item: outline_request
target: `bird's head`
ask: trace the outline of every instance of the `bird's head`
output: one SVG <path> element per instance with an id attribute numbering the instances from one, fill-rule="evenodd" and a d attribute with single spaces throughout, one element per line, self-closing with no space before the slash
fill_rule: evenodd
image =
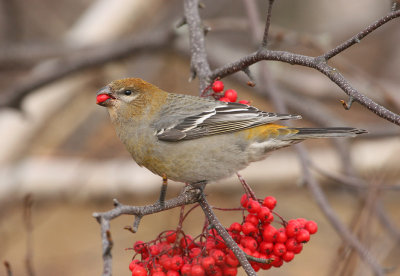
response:
<path id="1" fill-rule="evenodd" d="M 103 106 L 108 107 L 114 107 L 117 105 L 125 104 L 132 105 L 144 105 L 150 101 L 154 93 L 161 91 L 159 88 L 141 79 L 137 78 L 127 78 L 114 81 L 110 83 L 106 86 L 102 88 L 97 92 L 96 103 Z"/>

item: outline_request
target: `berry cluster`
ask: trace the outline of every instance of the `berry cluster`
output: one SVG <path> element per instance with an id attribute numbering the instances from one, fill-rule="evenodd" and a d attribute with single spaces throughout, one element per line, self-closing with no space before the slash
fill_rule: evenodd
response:
<path id="1" fill-rule="evenodd" d="M 221 101 L 228 102 L 236 102 L 238 97 L 237 92 L 233 89 L 227 89 L 222 95 L 222 93 L 224 89 L 224 84 L 222 81 L 218 80 L 216 80 L 212 85 L 212 90 L 214 91 L 213 96 L 217 99 Z M 237 102 L 239 103 L 248 105 L 250 102 L 246 100 L 241 100 Z"/>
<path id="2" fill-rule="evenodd" d="M 239 262 L 231 250 L 230 251 L 215 230 L 210 230 L 194 239 L 189 235 L 187 235 L 181 230 L 163 232 L 155 241 L 146 243 L 139 241 L 136 242 L 133 248 L 137 254 L 141 254 L 141 261 L 134 259 L 129 266 L 133 276 L 142 276 L 146 275 L 161 276 L 173 276 L 184 275 L 189 276 L 218 275 L 224 275 L 233 276 L 237 274 L 237 269 Z"/>
<path id="3" fill-rule="evenodd" d="M 184 275 L 188 276 L 221 275 L 233 276 L 237 274 L 237 269 L 240 265 L 234 254 L 226 245 L 215 229 L 207 230 L 195 238 L 182 232 L 181 226 L 176 230 L 162 232 L 155 240 L 148 242 L 137 241 L 132 248 L 136 253 L 133 260 L 129 266 L 133 276 L 151 275 L 156 276 L 173 276 Z M 270 196 L 266 197 L 262 200 L 252 199 L 245 193 L 241 199 L 241 204 L 244 215 L 242 223 L 235 222 L 226 230 L 243 251 L 247 254 L 251 264 L 255 271 L 262 269 L 269 269 L 273 267 L 279 267 L 285 262 L 291 261 L 295 255 L 301 252 L 303 244 L 310 240 L 310 234 L 317 233 L 317 226 L 315 222 L 300 218 L 286 222 L 277 214 L 273 211 L 277 202 L 275 198 Z M 277 229 L 271 224 L 274 220 L 274 215 L 280 218 L 282 227 Z M 137 255 L 141 255 L 141 260 L 135 259 Z"/>
<path id="4" fill-rule="evenodd" d="M 238 243 L 240 248 L 248 255 L 255 258 L 250 262 L 256 272 L 261 269 L 269 269 L 272 267 L 279 267 L 283 265 L 283 262 L 290 262 L 294 256 L 302 251 L 303 243 L 309 242 L 310 234 L 317 233 L 317 224 L 313 221 L 308 221 L 303 218 L 294 219 L 287 222 L 283 220 L 280 216 L 273 212 L 277 202 L 275 198 L 270 196 L 265 197 L 263 201 L 250 198 L 246 193 L 241 197 L 241 206 L 247 209 L 248 213 L 245 217 L 243 224 L 233 223 L 228 230 L 233 239 Z M 282 227 L 276 228 L 271 224 L 274 220 L 274 214 L 277 215 L 281 220 Z M 269 260 L 263 262 L 260 260 Z"/>

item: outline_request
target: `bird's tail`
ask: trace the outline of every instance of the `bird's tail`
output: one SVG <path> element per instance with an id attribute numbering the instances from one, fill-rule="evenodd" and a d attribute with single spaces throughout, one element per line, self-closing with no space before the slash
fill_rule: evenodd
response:
<path id="1" fill-rule="evenodd" d="M 291 128 L 298 131 L 295 135 L 290 138 L 293 139 L 298 139 L 303 140 L 301 139 L 320 138 L 324 138 L 347 137 L 354 137 L 358 135 L 358 134 L 362 134 L 367 133 L 367 131 L 362 129 L 353 128 L 347 127 L 334 127 L 330 128 Z"/>

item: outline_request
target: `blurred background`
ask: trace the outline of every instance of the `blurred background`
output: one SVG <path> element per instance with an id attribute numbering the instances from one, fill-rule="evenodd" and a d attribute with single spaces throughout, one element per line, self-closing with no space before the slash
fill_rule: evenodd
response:
<path id="1" fill-rule="evenodd" d="M 95 92 L 112 80 L 132 76 L 142 78 L 170 92 L 199 95 L 198 80 L 190 81 L 190 55 L 187 26 L 175 27 L 183 16 L 183 1 L 139 0 L 71 0 L 67 1 L 33 0 L 0 1 L 0 122 L 1 136 L 0 159 L 0 260 L 9 262 L 15 275 L 28 275 L 27 268 L 32 266 L 36 275 L 100 275 L 102 270 L 100 228 L 91 213 L 112 209 L 112 198 L 129 205 L 151 204 L 157 199 L 161 179 L 133 162 L 112 128 L 106 109 L 95 104 Z M 323 75 L 310 69 L 274 62 L 258 63 L 251 67 L 257 85 L 253 88 L 246 85 L 247 75 L 238 73 L 224 79 L 225 87 L 236 89 L 240 99 L 250 100 L 252 105 L 267 111 L 276 111 L 269 90 L 278 91 L 290 112 L 303 115 L 304 120 L 294 122 L 298 126 L 351 126 L 368 130 L 369 134 L 346 141 L 310 141 L 303 143 L 312 158 L 312 169 L 337 215 L 365 244 L 380 264 L 392 275 L 400 275 L 400 201 L 400 150 L 399 127 L 380 118 L 356 103 L 346 112 L 339 100 L 348 100 L 346 95 Z M 302 217 L 318 221 L 319 231 L 294 260 L 280 268 L 259 273 L 278 275 L 371 275 L 371 270 L 348 249 L 318 207 L 308 189 L 304 186 L 301 168 L 295 150 L 290 148 L 274 152 L 264 161 L 253 164 L 241 173 L 260 198 L 273 194 L 278 200 L 277 213 L 288 219 Z M 391 2 L 374 0 L 300 1 L 278 0 L 274 6 L 269 47 L 317 57 L 361 30 L 390 11 Z M 400 113 L 400 43 L 399 20 L 393 20 L 332 60 L 329 64 L 339 69 L 355 88 L 396 113 Z M 256 50 L 261 39 L 259 30 L 263 30 L 268 1 L 238 0 L 205 1 L 201 14 L 205 25 L 211 28 L 206 37 L 207 57 L 213 69 Z M 137 240 L 152 241 L 160 231 L 177 227 L 179 209 L 144 217 L 138 233 L 134 235 L 122 228 L 133 223 L 133 217 L 124 216 L 112 221 L 114 275 L 129 275 L 128 266 L 133 254 L 128 248 Z M 219 207 L 237 207 L 243 190 L 236 177 L 206 186 L 210 203 Z M 204 215 L 197 209 L 184 224 L 185 232 L 196 235 L 200 232 Z M 240 220 L 240 214 L 217 212 L 224 225 Z M 184 185 L 172 182 L 169 186 L 168 197 L 176 196 Z M 0 275 L 6 275 L 6 268 L 0 267 Z"/>

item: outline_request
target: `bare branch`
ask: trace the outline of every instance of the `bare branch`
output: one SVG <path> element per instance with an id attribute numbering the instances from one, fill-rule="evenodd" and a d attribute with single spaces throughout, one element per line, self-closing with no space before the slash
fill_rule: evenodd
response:
<path id="1" fill-rule="evenodd" d="M 200 17 L 198 8 L 199 4 L 199 0 L 184 0 L 184 12 L 185 16 L 189 29 L 189 36 L 191 56 L 191 66 L 192 74 L 197 75 L 199 78 L 200 83 L 199 88 L 200 93 L 206 88 L 210 79 L 211 70 L 207 61 L 207 55 L 205 49 L 205 45 L 204 32 L 202 22 Z"/>
<path id="2" fill-rule="evenodd" d="M 295 65 L 300 65 L 312 68 L 318 70 L 332 80 L 337 85 L 348 95 L 356 101 L 370 110 L 379 116 L 395 124 L 400 125 L 400 115 L 397 114 L 387 109 L 361 93 L 351 86 L 347 80 L 341 75 L 339 71 L 329 65 L 320 58 L 316 58 L 308 56 L 282 51 L 260 50 L 262 51 L 255 52 L 244 57 L 239 60 L 225 65 L 213 71 L 210 77 L 212 79 L 219 77 L 221 78 L 239 71 L 249 66 L 262 60 L 272 60 L 279 61 Z"/>
<path id="3" fill-rule="evenodd" d="M 308 167 L 308 159 L 307 154 L 304 148 L 300 145 L 295 145 L 296 149 L 298 152 L 303 173 L 304 178 L 306 182 L 307 186 L 312 194 L 318 205 L 324 214 L 332 225 L 336 231 L 345 242 L 358 253 L 362 260 L 368 264 L 373 271 L 375 275 L 381 276 L 385 275 L 384 271 L 377 262 L 375 258 L 370 255 L 370 253 L 364 246 L 348 229 L 340 220 L 337 216 L 332 208 L 329 204 L 322 190 L 315 179 L 312 175 Z"/>
<path id="4" fill-rule="evenodd" d="M 103 276 L 108 276 L 112 274 L 112 258 L 111 253 L 112 243 L 110 229 L 110 221 L 115 218 L 127 214 L 136 216 L 134 217 L 139 217 L 160 212 L 180 206 L 197 202 L 199 197 L 200 191 L 199 189 L 194 189 L 188 185 L 178 197 L 165 201 L 163 205 L 158 202 L 152 205 L 138 206 L 132 206 L 124 205 L 115 200 L 113 201 L 118 203 L 113 205 L 115 208 L 109 211 L 101 213 L 94 213 L 93 215 L 101 225 L 101 233 L 103 253 Z"/>
<path id="5" fill-rule="evenodd" d="M 322 57 L 326 60 L 328 60 L 355 44 L 360 42 L 363 38 L 375 30 L 393 19 L 394 19 L 400 16 L 400 10 L 396 10 L 398 11 L 394 11 L 383 17 L 367 27 L 366 28 L 349 39 L 328 52 L 321 56 Z"/>
<path id="6" fill-rule="evenodd" d="M 269 0 L 269 4 L 268 8 L 266 21 L 263 38 L 261 43 L 261 47 L 263 48 L 267 48 L 268 36 L 270 25 L 272 13 L 272 8 L 274 1 L 275 0 Z"/>

